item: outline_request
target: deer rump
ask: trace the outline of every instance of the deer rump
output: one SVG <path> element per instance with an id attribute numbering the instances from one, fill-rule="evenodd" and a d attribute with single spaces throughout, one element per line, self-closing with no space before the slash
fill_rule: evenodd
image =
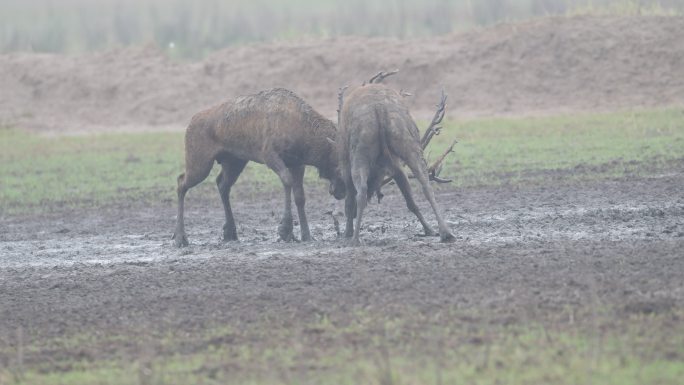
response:
<path id="1" fill-rule="evenodd" d="M 407 203 L 408 209 L 417 216 L 423 226 L 426 235 L 436 235 L 424 219 L 413 199 L 411 188 L 406 175 L 401 168 L 404 163 L 408 166 L 421 184 L 424 193 L 431 205 L 439 223 L 440 235 L 443 241 L 451 241 L 453 238 L 437 209 L 433 192 L 428 183 L 429 178 L 423 152 L 418 128 L 401 100 L 401 95 L 388 87 L 378 84 L 369 84 L 358 88 L 347 96 L 341 109 L 338 150 L 342 172 L 348 191 L 345 209 L 347 220 L 345 234 L 355 244 L 359 243 L 358 234 L 362 215 L 368 199 L 375 194 L 379 195 L 383 180 L 387 176 L 394 178 Z M 354 217 L 357 221 L 355 230 L 353 222 Z"/>
<path id="2" fill-rule="evenodd" d="M 384 103 L 367 103 L 356 108 L 351 104 L 355 101 L 352 94 L 349 100 L 348 109 L 343 109 L 342 127 L 343 135 L 343 147 L 339 150 L 342 155 L 340 162 L 343 169 L 343 178 L 351 178 L 353 174 L 362 172 L 365 168 L 368 173 L 367 194 L 368 199 L 379 192 L 380 186 L 385 177 L 393 175 L 395 168 L 400 167 L 408 161 L 410 153 L 421 153 L 418 130 L 410 117 L 404 116 L 402 111 Z"/>

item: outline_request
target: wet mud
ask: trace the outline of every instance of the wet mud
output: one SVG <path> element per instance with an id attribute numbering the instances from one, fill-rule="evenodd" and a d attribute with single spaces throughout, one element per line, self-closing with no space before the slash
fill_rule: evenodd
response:
<path id="1" fill-rule="evenodd" d="M 285 243 L 276 241 L 281 207 L 280 196 L 233 204 L 240 242 L 221 242 L 223 215 L 218 199 L 187 197 L 186 227 L 191 245 L 183 249 L 174 248 L 171 236 L 175 220 L 175 206 L 161 204 L 151 207 L 122 206 L 2 219 L 0 237 L 0 343 L 11 345 L 19 329 L 28 341 L 99 332 L 136 335 L 156 331 L 190 331 L 220 325 L 246 325 L 271 317 L 299 322 L 323 315 L 334 317 L 366 310 L 389 312 L 398 307 L 428 313 L 448 309 L 484 311 L 507 322 L 535 322 L 568 308 L 580 309 L 591 301 L 625 314 L 666 312 L 684 306 L 684 173 L 678 171 L 654 177 L 539 186 L 510 186 L 441 190 L 436 196 L 457 239 L 453 244 L 442 244 L 437 237 L 422 237 L 420 223 L 409 213 L 395 188 L 388 188 L 382 204 L 370 204 L 362 233 L 363 246 L 354 248 L 337 238 L 330 210 L 338 206 L 322 194 L 310 193 L 307 204 L 314 243 Z M 436 221 L 422 198 L 420 205 L 430 224 Z M 0 364 L 11 359 L 0 352 Z"/>

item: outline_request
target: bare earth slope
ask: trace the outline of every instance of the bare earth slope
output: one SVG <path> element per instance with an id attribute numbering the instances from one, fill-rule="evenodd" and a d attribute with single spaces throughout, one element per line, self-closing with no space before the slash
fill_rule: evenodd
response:
<path id="1" fill-rule="evenodd" d="M 450 95 L 452 115 L 464 116 L 489 114 L 506 115 L 680 105 L 684 104 L 684 17 L 573 17 L 541 19 L 430 39 L 401 40 L 382 38 L 349 38 L 266 44 L 230 48 L 214 53 L 201 62 L 184 62 L 171 59 L 154 47 L 129 48 L 89 54 L 65 55 L 18 53 L 0 56 L 0 125 L 15 125 L 26 128 L 64 131 L 182 127 L 200 109 L 237 95 L 277 86 L 292 88 L 327 116 L 335 116 L 337 86 L 359 83 L 380 69 L 401 68 L 402 74 L 388 81 L 414 94 L 412 107 L 419 115 L 431 109 L 442 84 Z"/>

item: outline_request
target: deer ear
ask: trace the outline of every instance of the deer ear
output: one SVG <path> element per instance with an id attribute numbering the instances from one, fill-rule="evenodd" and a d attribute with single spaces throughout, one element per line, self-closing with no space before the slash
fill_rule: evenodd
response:
<path id="1" fill-rule="evenodd" d="M 334 145 L 335 144 L 335 140 L 331 139 L 330 137 L 326 137 L 327 141 Z"/>

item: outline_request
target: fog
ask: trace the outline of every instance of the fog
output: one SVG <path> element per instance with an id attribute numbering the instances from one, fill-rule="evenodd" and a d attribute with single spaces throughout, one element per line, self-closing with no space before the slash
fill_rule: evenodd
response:
<path id="1" fill-rule="evenodd" d="M 180 57 L 199 58 L 214 50 L 231 45 L 258 42 L 355 35 L 366 36 L 393 36 L 398 38 L 440 35 L 509 20 L 516 20 L 545 15 L 594 13 L 627 14 L 676 14 L 684 10 L 684 0 L 480 0 L 348 0 L 344 1 L 324 0 L 233 0 L 229 1 L 211 0 L 182 1 L 176 0 L 3 0 L 0 5 L 0 52 L 25 51 L 50 52 L 78 52 L 104 49 L 124 45 L 157 44 Z"/>

